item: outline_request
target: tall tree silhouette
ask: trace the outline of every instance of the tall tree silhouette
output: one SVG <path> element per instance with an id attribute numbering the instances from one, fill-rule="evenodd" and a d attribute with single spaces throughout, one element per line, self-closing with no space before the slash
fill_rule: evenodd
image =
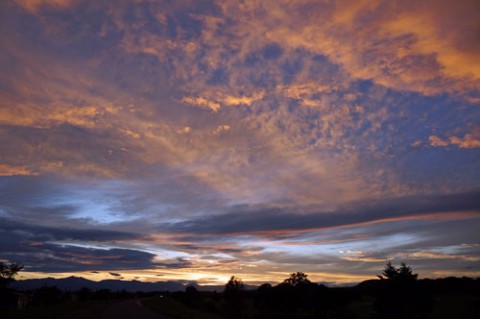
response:
<path id="1" fill-rule="evenodd" d="M 23 269 L 23 265 L 13 263 L 9 264 L 0 261 L 0 310 L 16 305 L 17 301 L 16 297 L 8 287 L 7 288 L 8 284 L 15 280 L 15 276 Z"/>
<path id="2" fill-rule="evenodd" d="M 392 262 L 387 262 L 384 267 L 382 274 L 378 276 L 382 281 L 377 292 L 375 307 L 378 318 L 398 319 L 403 318 L 422 318 L 428 309 L 429 303 L 427 299 L 422 294 L 419 288 L 417 279 L 418 275 L 413 273 L 412 268 L 403 261 L 398 269 L 390 263 Z"/>
<path id="3" fill-rule="evenodd" d="M 228 310 L 233 317 L 241 318 L 243 314 L 243 309 L 245 288 L 243 283 L 241 279 L 234 276 L 232 276 L 225 286 L 224 295 L 225 300 Z"/>
<path id="4" fill-rule="evenodd" d="M 0 263 L 0 288 L 3 288 L 11 282 L 14 281 L 15 276 L 24 268 L 24 266 L 19 264 L 14 263 L 8 264 L 1 262 Z"/>
<path id="5" fill-rule="evenodd" d="M 385 279 L 392 280 L 396 278 L 398 274 L 398 270 L 394 267 L 390 261 L 388 261 L 385 265 L 383 271 L 382 270 L 382 275 L 378 275 L 379 278 L 383 280 Z"/>
<path id="6" fill-rule="evenodd" d="M 236 293 L 244 290 L 244 285 L 241 279 L 237 277 L 233 276 L 232 275 L 230 279 L 225 286 L 225 293 Z"/>
<path id="7" fill-rule="evenodd" d="M 378 275 L 379 278 L 383 280 L 392 280 L 400 282 L 411 282 L 416 280 L 419 274 L 414 274 L 411 267 L 406 264 L 406 263 L 402 261 L 399 268 L 394 267 L 389 260 L 385 265 L 381 275 Z"/>
<path id="8" fill-rule="evenodd" d="M 411 267 L 406 265 L 406 263 L 404 262 L 402 262 L 400 267 L 398 268 L 397 273 L 397 280 L 401 281 L 402 282 L 409 282 L 417 280 L 418 274 L 414 274 Z"/>

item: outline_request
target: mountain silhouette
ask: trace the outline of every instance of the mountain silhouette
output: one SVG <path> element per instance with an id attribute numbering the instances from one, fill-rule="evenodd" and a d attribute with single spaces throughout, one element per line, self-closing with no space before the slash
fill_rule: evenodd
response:
<path id="1" fill-rule="evenodd" d="M 131 292 L 141 291 L 141 292 L 164 291 L 185 291 L 185 284 L 183 283 L 171 281 L 161 282 L 142 282 L 138 281 L 108 280 L 103 280 L 98 282 L 85 279 L 85 278 L 72 276 L 67 278 L 57 279 L 52 278 L 20 280 L 11 284 L 11 287 L 18 290 L 28 290 L 37 289 L 46 286 L 55 286 L 64 291 L 76 291 L 85 287 L 93 290 L 106 289 L 116 291 L 125 290 Z M 197 288 L 205 290 L 204 287 L 197 286 Z"/>

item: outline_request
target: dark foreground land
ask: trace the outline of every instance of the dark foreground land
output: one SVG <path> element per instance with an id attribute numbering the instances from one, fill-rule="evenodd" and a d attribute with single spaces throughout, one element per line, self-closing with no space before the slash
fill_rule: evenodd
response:
<path id="1" fill-rule="evenodd" d="M 221 294 L 206 292 L 198 292 L 191 289 L 181 293 L 172 293 L 163 298 L 152 298 L 144 301 L 145 305 L 172 318 L 184 319 L 191 318 L 213 318 L 278 319 L 297 318 L 341 319 L 352 318 L 364 319 L 371 318 L 405 319 L 416 318 L 441 319 L 480 319 L 480 280 L 451 278 L 437 280 L 422 280 L 406 283 L 399 283 L 377 280 L 367 281 L 355 287 L 341 288 L 331 288 L 311 283 L 302 283 L 297 285 L 281 284 L 276 286 L 264 285 L 255 290 L 249 291 L 225 292 Z"/>
<path id="2" fill-rule="evenodd" d="M 29 309 L 25 309 L 21 311 L 5 311 L 0 313 L 1 318 L 23 319 L 32 318 L 65 319 L 171 319 L 163 315 L 144 306 L 139 299 L 129 299 L 120 301 L 99 301 L 91 303 L 66 303 L 58 305 L 46 307 L 38 307 Z"/>
<path id="3" fill-rule="evenodd" d="M 169 319 L 169 318 L 154 311 L 148 308 L 144 307 L 140 300 L 128 300 L 115 303 L 111 304 L 104 308 L 101 314 L 92 309 L 85 311 L 80 311 L 74 312 L 64 317 L 66 319 L 94 319 L 92 318 L 106 319 Z"/>
<path id="4" fill-rule="evenodd" d="M 434 280 L 415 280 L 404 282 L 385 280 L 369 280 L 354 287 L 330 288 L 307 281 L 299 282 L 287 282 L 274 286 L 266 284 L 252 290 L 246 290 L 238 281 L 226 286 L 224 291 L 219 293 L 199 291 L 192 285 L 181 292 L 137 294 L 127 293 L 109 293 L 105 291 L 80 291 L 76 293 L 77 300 L 71 300 L 72 293 L 61 292 L 51 287 L 37 291 L 25 292 L 37 297 L 36 304 L 32 304 L 20 310 L 13 309 L 0 311 L 0 318 L 95 319 L 126 319 L 130 318 L 141 319 L 185 319 L 189 318 L 200 319 L 240 318 L 249 319 L 310 319 L 383 318 L 472 319 L 480 319 L 480 280 L 468 278 L 447 278 Z"/>

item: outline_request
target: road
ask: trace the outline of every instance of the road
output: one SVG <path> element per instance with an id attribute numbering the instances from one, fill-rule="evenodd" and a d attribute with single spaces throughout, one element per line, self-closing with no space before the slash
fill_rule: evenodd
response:
<path id="1" fill-rule="evenodd" d="M 64 319 L 170 319 L 151 310 L 141 304 L 139 300 L 127 300 L 109 305 L 106 309 L 90 308 L 83 309 L 80 311 L 73 313 Z"/>

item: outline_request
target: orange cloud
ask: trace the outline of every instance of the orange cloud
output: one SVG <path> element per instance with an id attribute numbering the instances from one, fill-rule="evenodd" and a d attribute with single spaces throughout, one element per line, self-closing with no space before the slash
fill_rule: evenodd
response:
<path id="1" fill-rule="evenodd" d="M 319 106 L 321 102 L 320 101 L 311 99 L 313 95 L 321 93 L 330 93 L 338 89 L 336 85 L 328 84 L 322 84 L 315 82 L 307 82 L 305 83 L 301 83 L 282 86 L 277 86 L 277 91 L 282 94 L 286 97 L 293 99 L 300 100 L 302 105 L 309 106 Z"/>
<path id="2" fill-rule="evenodd" d="M 448 139 L 443 139 L 435 135 L 430 136 L 429 139 L 430 145 L 434 147 L 445 147 L 451 145 L 455 145 L 461 148 L 480 148 L 480 131 L 477 130 L 473 133 L 467 133 L 462 137 L 453 136 Z"/>
<path id="3" fill-rule="evenodd" d="M 428 1 L 407 3 L 399 1 L 388 2 L 347 0 L 329 3 L 310 1 L 286 1 L 252 2 L 244 5 L 222 4 L 225 14 L 241 21 L 242 25 L 248 25 L 250 29 L 244 31 L 248 36 L 264 43 L 273 42 L 280 43 L 291 49 L 303 48 L 318 54 L 326 55 L 331 61 L 340 65 L 354 78 L 371 79 L 379 84 L 396 89 L 416 91 L 429 95 L 446 91 L 455 92 L 478 87 L 480 79 L 480 45 L 475 37 L 480 7 L 478 2 L 465 0 L 454 4 L 450 1 Z"/>
<path id="4" fill-rule="evenodd" d="M 218 191 L 228 193 L 237 198 L 257 200 L 274 195 L 284 199 L 285 192 L 291 198 L 308 203 L 350 197 L 357 198 L 382 191 L 373 183 L 366 183 L 358 173 L 358 140 L 369 141 L 368 135 L 379 131 L 390 115 L 386 108 L 364 111 L 365 105 L 354 105 L 355 95 L 342 93 L 352 80 L 365 77 L 386 86 L 403 89 L 425 90 L 439 78 L 445 78 L 436 59 L 418 43 L 436 35 L 441 26 L 432 22 L 435 17 L 428 17 L 423 35 L 419 36 L 409 31 L 416 26 L 409 14 L 395 11 L 393 5 L 379 5 L 379 1 L 339 1 L 333 7 L 326 1 L 276 1 L 220 2 L 225 16 L 191 15 L 204 23 L 197 38 L 178 37 L 173 39 L 166 36 L 167 12 L 152 4 L 147 6 L 161 27 L 157 34 L 142 27 L 142 13 L 132 21 L 126 21 L 122 6 L 107 5 L 114 26 L 102 28 L 102 36 L 108 36 L 108 28 L 118 28 L 124 35 L 118 47 L 126 61 L 135 54 L 152 61 L 171 62 L 174 73 L 167 81 L 159 74 L 152 83 L 170 83 L 164 87 L 151 85 L 149 78 L 142 83 L 142 93 L 114 88 L 94 76 L 93 67 L 111 56 L 97 57 L 85 64 L 85 68 L 64 67 L 62 60 L 39 55 L 41 63 L 27 53 L 20 55 L 20 49 L 14 52 L 30 72 L 14 85 L 24 99 L 21 103 L 11 97 L 0 111 L 0 123 L 43 128 L 68 124 L 92 130 L 106 130 L 121 136 L 118 149 L 129 148 L 139 165 L 163 163 L 190 173 Z M 281 64 L 291 59 L 295 50 L 325 56 L 339 68 L 338 75 L 330 71 L 309 76 L 309 58 L 304 58 L 305 67 L 286 85 L 282 80 Z M 269 43 L 278 43 L 282 50 L 281 60 L 266 63 L 257 72 L 278 80 L 273 88 L 265 89 L 251 84 L 252 76 L 258 70 L 245 71 L 248 67 L 240 67 L 249 54 L 259 52 Z M 215 122 L 204 119 L 192 125 L 198 119 L 183 115 L 182 123 L 172 123 L 156 116 L 154 104 L 167 108 L 179 101 L 215 113 Z M 30 3 L 32 10 L 39 10 L 44 6 L 66 7 L 75 1 L 22 0 L 18 3 Z M 224 68 L 229 77 L 228 83 L 212 87 L 205 79 L 218 67 Z M 113 170 L 111 166 L 115 156 L 110 156 L 107 163 L 86 163 L 76 167 L 93 172 Z M 164 98 L 161 103 L 135 99 L 144 92 L 146 96 L 161 87 Z M 268 171 L 272 161 L 282 162 L 281 170 L 257 180 L 255 171 Z M 250 106 L 255 112 L 238 115 L 233 107 L 223 114 L 222 110 L 230 106 Z M 228 140 L 218 133 L 227 131 L 224 123 L 235 123 L 235 131 L 245 134 L 228 134 Z M 298 100 L 298 104 L 309 108 L 288 112 L 289 99 Z M 452 142 L 462 147 L 476 144 L 467 136 Z M 375 156 L 382 153 L 372 141 L 365 148 Z M 312 187 L 316 182 L 334 179 L 335 186 Z M 62 163 L 65 173 L 69 168 L 69 158 L 46 162 Z M 275 98 L 279 105 L 275 112 L 265 111 Z M 92 155 L 82 159 L 80 155 L 68 153 L 77 161 L 92 161 Z M 342 157 L 332 159 L 330 150 L 342 150 Z M 367 127 L 360 137 L 351 135 L 358 127 Z M 429 61 L 418 66 L 418 55 Z M 285 190 L 288 184 L 296 184 L 296 190 Z M 129 170 L 125 167 L 114 169 L 120 174 Z M 103 93 L 91 94 L 98 86 L 102 88 Z M 178 90 L 189 95 L 179 99 Z M 418 14 L 422 16 L 427 13 L 423 8 Z M 110 145 L 105 145 L 106 150 L 115 149 Z M 126 110 L 131 101 L 135 106 Z M 64 149 L 61 156 L 68 157 Z M 236 23 L 225 23 L 230 19 Z"/>
<path id="5" fill-rule="evenodd" d="M 449 142 L 444 140 L 439 137 L 435 135 L 431 135 L 430 137 L 429 135 L 429 141 L 431 146 L 435 147 L 439 147 L 448 146 L 449 144 Z"/>
<path id="6" fill-rule="evenodd" d="M 218 112 L 222 106 L 231 106 L 250 105 L 254 102 L 260 100 L 265 96 L 263 91 L 258 92 L 254 92 L 250 95 L 245 95 L 237 96 L 219 93 L 217 92 L 210 94 L 207 93 L 207 95 L 212 95 L 212 97 L 201 97 L 188 96 L 181 99 L 182 102 L 195 106 L 206 109 L 210 109 L 214 112 Z"/>
<path id="7" fill-rule="evenodd" d="M 218 112 L 220 109 L 221 105 L 217 102 L 208 99 L 203 97 L 183 97 L 181 101 L 188 104 L 202 108 L 210 109 L 214 112 Z"/>
<path id="8" fill-rule="evenodd" d="M 219 134 L 223 132 L 225 132 L 229 130 L 230 130 L 231 126 L 226 124 L 222 125 L 217 126 L 213 132 L 213 134 Z"/>
<path id="9" fill-rule="evenodd" d="M 455 137 L 455 136 L 450 138 L 450 143 L 456 145 L 461 148 L 479 148 L 480 146 L 480 140 L 479 136 L 475 136 L 471 133 L 467 133 L 463 138 L 459 137 Z"/>
<path id="10" fill-rule="evenodd" d="M 440 73 L 446 76 L 460 79 L 464 78 L 476 80 L 480 80 L 480 59 L 477 52 L 458 48 L 455 44 L 452 39 L 445 38 L 445 31 L 438 20 L 438 16 L 446 14 L 445 10 L 451 10 L 441 6 L 433 13 L 428 13 L 424 11 L 418 14 L 412 13 L 404 13 L 400 15 L 394 20 L 385 24 L 385 29 L 393 36 L 399 37 L 412 34 L 416 36 L 416 40 L 412 46 L 412 52 L 427 56 L 431 55 L 435 55 L 437 61 L 441 67 Z M 399 51 L 400 56 L 406 54 L 406 51 Z"/>
<path id="11" fill-rule="evenodd" d="M 25 167 L 13 166 L 5 164 L 0 163 L 0 176 L 4 176 L 23 175 L 36 175 L 30 171 Z"/>
<path id="12" fill-rule="evenodd" d="M 32 13 L 36 13 L 37 11 L 43 7 L 55 8 L 56 9 L 64 9 L 72 5 L 75 1 L 76 0 L 15 0 L 17 4 L 21 6 L 26 10 Z"/>
<path id="13" fill-rule="evenodd" d="M 229 95 L 220 98 L 220 102 L 221 101 L 227 105 L 235 105 L 233 106 L 242 105 L 250 105 L 254 102 L 263 98 L 265 93 L 261 91 L 253 93 L 251 96 L 243 95 L 245 96 L 227 96 Z"/>
<path id="14" fill-rule="evenodd" d="M 18 108 L 0 108 L 0 123 L 2 124 L 23 126 L 40 127 L 50 127 L 55 125 L 59 125 L 67 123 L 76 126 L 88 128 L 92 128 L 96 125 L 95 121 L 95 117 L 103 113 L 95 107 L 90 106 L 78 108 L 66 106 L 61 106 L 48 109 L 36 106 L 18 105 Z"/>
<path id="15" fill-rule="evenodd" d="M 480 261 L 480 257 L 467 255 L 451 254 L 441 253 L 429 251 L 417 251 L 419 252 L 414 252 L 408 255 L 409 258 L 416 259 L 460 259 L 468 261 L 476 262 Z"/>
<path id="16" fill-rule="evenodd" d="M 187 134 L 191 132 L 191 128 L 192 127 L 186 126 L 182 128 L 178 130 L 177 129 L 177 133 L 182 134 Z"/>

